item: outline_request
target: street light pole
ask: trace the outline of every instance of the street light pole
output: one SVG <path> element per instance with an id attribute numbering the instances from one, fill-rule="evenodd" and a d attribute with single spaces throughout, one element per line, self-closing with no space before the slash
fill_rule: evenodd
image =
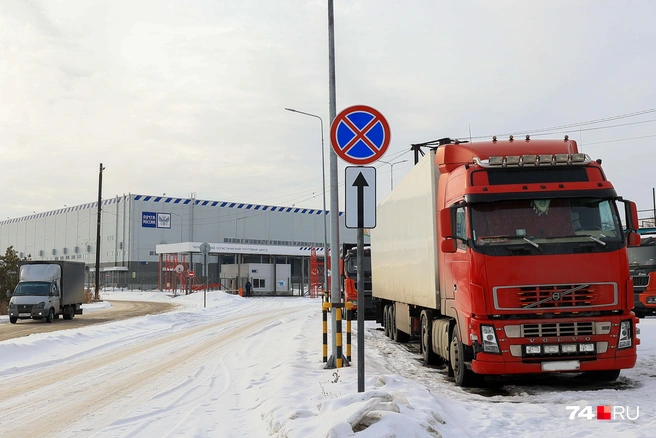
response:
<path id="1" fill-rule="evenodd" d="M 182 243 L 183 235 L 183 220 L 182 216 L 176 213 L 171 212 L 170 214 L 174 215 L 180 218 L 181 222 L 180 227 L 180 243 Z"/>
<path id="2" fill-rule="evenodd" d="M 321 128 L 321 147 L 322 169 L 323 197 L 323 212 L 324 238 L 324 284 L 323 291 L 325 292 L 328 286 L 328 254 L 327 221 L 326 198 L 325 172 L 324 151 L 324 135 L 323 122 L 320 116 L 304 112 L 289 108 L 285 108 L 285 110 L 309 116 L 319 119 Z"/>
<path id="3" fill-rule="evenodd" d="M 380 162 L 390 165 L 390 190 L 393 190 L 393 166 L 401 163 L 409 161 L 406 159 L 407 160 L 403 160 L 395 162 L 389 162 L 382 160 L 377 160 Z"/>

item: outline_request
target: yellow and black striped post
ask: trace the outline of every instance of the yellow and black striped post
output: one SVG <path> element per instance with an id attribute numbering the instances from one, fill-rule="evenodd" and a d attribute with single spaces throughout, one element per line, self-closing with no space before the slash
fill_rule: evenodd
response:
<path id="1" fill-rule="evenodd" d="M 346 312 L 346 329 L 347 335 L 346 333 L 347 338 L 346 343 L 347 341 L 346 348 L 346 357 L 348 362 L 351 363 L 351 347 L 352 343 L 351 326 L 352 317 L 353 313 L 352 314 L 353 302 L 345 302 Z"/>
<path id="2" fill-rule="evenodd" d="M 342 340 L 342 307 L 341 302 L 337 304 L 332 306 L 335 307 L 336 317 L 336 367 L 341 369 L 343 365 Z"/>
<path id="3" fill-rule="evenodd" d="M 327 361 L 327 354 L 328 348 L 327 341 L 328 343 L 327 322 L 327 318 L 328 310 L 330 306 L 330 303 L 324 301 L 322 302 L 323 334 L 323 362 L 326 363 Z"/>

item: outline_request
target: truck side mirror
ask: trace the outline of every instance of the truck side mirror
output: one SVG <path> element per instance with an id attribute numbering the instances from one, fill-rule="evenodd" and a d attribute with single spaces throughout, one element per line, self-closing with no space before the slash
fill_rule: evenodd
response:
<path id="1" fill-rule="evenodd" d="M 453 228 L 452 211 L 450 208 L 446 208 L 439 211 L 439 217 L 438 215 L 439 223 L 439 232 L 442 238 L 448 238 L 453 237 Z"/>
<path id="2" fill-rule="evenodd" d="M 453 237 L 453 210 L 449 208 L 446 208 L 439 211 L 439 230 L 442 240 L 440 244 L 440 248 L 443 253 L 455 253 L 457 246 L 456 240 Z"/>
<path id="3" fill-rule="evenodd" d="M 456 239 L 450 238 L 442 240 L 440 247 L 442 253 L 455 253 L 457 248 L 457 244 Z"/>
<path id="4" fill-rule="evenodd" d="M 631 231 L 630 230 L 627 234 L 627 246 L 630 247 L 639 247 L 641 243 L 641 238 L 639 234 L 635 232 Z"/>
<path id="5" fill-rule="evenodd" d="M 627 226 L 627 230 L 632 231 L 636 231 L 639 227 L 639 222 L 638 217 L 637 208 L 635 203 L 631 201 L 625 201 L 625 209 Z"/>

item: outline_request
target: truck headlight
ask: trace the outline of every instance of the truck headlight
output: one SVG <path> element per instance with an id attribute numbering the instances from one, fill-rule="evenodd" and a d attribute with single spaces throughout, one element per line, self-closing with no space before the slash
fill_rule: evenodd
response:
<path id="1" fill-rule="evenodd" d="M 656 296 L 651 296 L 646 298 L 648 299 L 646 300 L 647 304 L 656 304 Z"/>
<path id="2" fill-rule="evenodd" d="M 564 353 L 576 353 L 577 351 L 577 345 L 575 344 L 564 344 L 561 346 L 563 354 Z"/>
<path id="3" fill-rule="evenodd" d="M 595 348 L 595 344 L 591 343 L 581 343 L 583 344 L 579 344 L 579 351 L 582 352 L 594 352 Z"/>
<path id="4" fill-rule="evenodd" d="M 41 302 L 37 304 L 33 307 L 36 309 L 43 309 L 45 306 L 45 302 Z"/>
<path id="5" fill-rule="evenodd" d="M 529 354 L 540 354 L 541 352 L 541 346 L 529 345 L 527 346 L 526 347 L 526 353 Z"/>
<path id="6" fill-rule="evenodd" d="M 544 353 L 547 354 L 555 354 L 559 353 L 559 346 L 557 345 L 545 345 L 544 348 Z"/>
<path id="7" fill-rule="evenodd" d="M 631 320 L 625 320 L 620 322 L 620 334 L 618 344 L 618 349 L 628 348 L 632 346 L 632 339 Z"/>
<path id="8" fill-rule="evenodd" d="M 497 341 L 493 326 L 485 325 L 481 325 L 481 329 L 483 345 L 483 351 L 490 353 L 500 353 L 500 349 Z"/>
<path id="9" fill-rule="evenodd" d="M 16 304 L 15 303 L 10 301 L 8 308 L 10 309 L 14 309 L 16 308 Z"/>

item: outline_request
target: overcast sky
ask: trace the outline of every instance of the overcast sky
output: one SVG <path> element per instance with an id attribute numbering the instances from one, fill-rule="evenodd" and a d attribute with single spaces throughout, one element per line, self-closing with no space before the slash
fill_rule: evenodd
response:
<path id="1" fill-rule="evenodd" d="M 234 201 L 317 208 L 322 206 L 320 125 L 317 119 L 284 111 L 287 106 L 323 117 L 326 161 L 329 165 L 329 112 L 327 0 L 138 0 L 2 0 L 0 7 L 0 151 L 2 155 L 0 219 L 18 217 L 96 200 L 99 164 L 104 163 L 103 198 L 130 193 L 184 197 L 193 192 L 198 199 Z M 390 123 L 392 141 L 384 160 L 409 160 L 393 167 L 396 184 L 413 164 L 409 144 L 445 137 L 477 137 L 522 132 L 565 125 L 576 126 L 546 131 L 558 139 L 567 133 L 582 144 L 584 152 L 603 160 L 606 174 L 623 197 L 637 201 L 639 209 L 651 209 L 656 132 L 655 65 L 654 57 L 656 4 L 648 1 L 468 1 L 334 0 L 335 24 L 337 112 L 356 103 L 372 106 L 382 113 Z M 378 201 L 389 192 L 390 166 L 378 162 Z M 582 126 L 575 124 L 635 113 L 643 114 Z M 344 163 L 340 161 L 338 176 L 342 184 Z M 345 194 L 340 186 L 340 206 Z"/>

